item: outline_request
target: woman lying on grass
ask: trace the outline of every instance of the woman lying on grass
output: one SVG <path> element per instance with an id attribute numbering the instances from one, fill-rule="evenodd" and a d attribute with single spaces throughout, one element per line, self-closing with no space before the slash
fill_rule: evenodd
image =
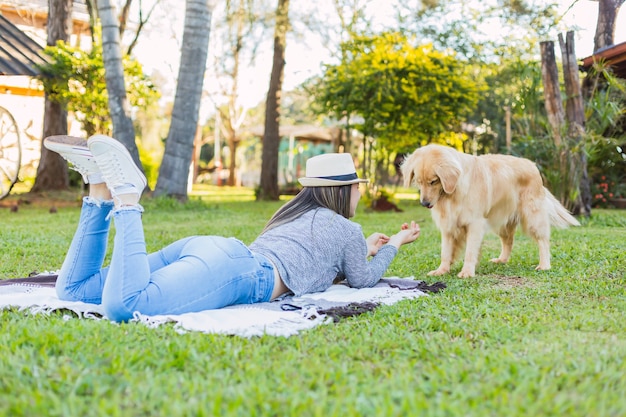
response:
<path id="1" fill-rule="evenodd" d="M 64 300 L 101 304 L 108 318 L 115 321 L 128 321 L 135 311 L 148 315 L 179 314 L 219 308 L 236 304 L 247 304 L 270 301 L 287 292 L 298 295 L 326 290 L 338 276 L 346 279 L 349 285 L 356 288 L 371 287 L 379 281 L 402 245 L 419 238 L 420 230 L 416 223 L 403 224 L 399 232 L 391 236 L 376 232 L 366 239 L 359 224 L 349 220 L 354 214 L 360 197 L 359 184 L 368 180 L 358 178 L 350 154 L 324 154 L 307 160 L 306 177 L 299 179 L 304 189 L 274 214 L 259 237 L 248 248 L 237 239 L 214 236 L 193 236 L 181 239 L 154 253 L 147 254 L 142 221 L 143 207 L 138 203 L 147 181 L 120 141 L 98 134 L 88 140 L 66 136 L 53 136 L 45 139 L 44 145 L 70 162 L 89 185 L 89 196 L 84 198 L 79 223 L 56 283 L 57 295 Z M 116 231 L 110 266 L 103 268 L 111 216 L 114 220 Z"/>

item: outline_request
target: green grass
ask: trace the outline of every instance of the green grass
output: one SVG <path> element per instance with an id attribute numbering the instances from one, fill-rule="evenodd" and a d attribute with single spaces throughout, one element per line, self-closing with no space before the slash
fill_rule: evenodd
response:
<path id="1" fill-rule="evenodd" d="M 521 234 L 517 237 L 511 261 L 506 265 L 490 265 L 488 259 L 498 254 L 499 242 L 494 235 L 487 236 L 476 278 L 457 279 L 460 264 L 455 264 L 452 274 L 440 277 L 449 287 L 441 293 L 378 308 L 374 312 L 316 328 L 288 338 L 266 336 L 252 339 L 197 333 L 177 334 L 171 325 L 152 329 L 136 323 L 114 324 L 102 321 L 66 319 L 63 311 L 46 316 L 15 310 L 0 312 L 0 416 L 593 416 L 626 416 L 626 332 L 623 325 L 626 314 L 626 211 L 596 210 L 582 227 L 552 231 L 552 271 L 534 271 L 539 256 L 535 243 Z M 169 200 L 145 200 L 144 222 L 149 250 L 155 250 L 178 238 L 193 234 L 235 235 L 249 244 L 281 203 L 255 203 L 251 191 L 204 188 L 186 206 Z M 49 213 L 47 208 L 24 205 L 15 213 L 0 207 L 1 229 L 0 276 L 7 278 L 59 268 L 73 233 L 79 212 L 77 205 Z M 410 198 L 399 203 L 404 213 L 373 213 L 360 208 L 356 218 L 367 234 L 377 231 L 393 233 L 403 221 L 417 219 L 423 228 L 420 240 L 402 248 L 387 274 L 436 281 L 425 274 L 439 264 L 439 234 L 426 211 Z"/>

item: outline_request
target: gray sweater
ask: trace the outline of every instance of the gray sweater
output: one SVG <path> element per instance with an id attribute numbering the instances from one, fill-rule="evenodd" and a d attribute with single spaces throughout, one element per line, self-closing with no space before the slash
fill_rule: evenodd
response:
<path id="1" fill-rule="evenodd" d="M 267 256 L 276 266 L 285 285 L 297 296 L 308 293 L 323 291 L 330 287 L 337 276 L 345 278 L 350 286 L 356 288 L 372 287 L 380 280 L 397 253 L 395 246 L 387 245 L 382 246 L 376 255 L 367 260 L 367 244 L 360 225 L 349 220 L 329 209 L 321 208 L 307 212 L 292 222 L 278 226 L 259 236 L 249 247 L 251 251 Z"/>

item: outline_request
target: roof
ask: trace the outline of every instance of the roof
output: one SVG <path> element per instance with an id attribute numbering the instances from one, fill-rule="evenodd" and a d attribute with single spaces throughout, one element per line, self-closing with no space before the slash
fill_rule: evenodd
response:
<path id="1" fill-rule="evenodd" d="M 300 125 L 296 126 L 292 125 L 279 125 L 279 136 L 283 137 L 288 136 L 300 140 L 305 140 L 313 142 L 330 142 L 337 141 L 341 134 L 340 128 L 336 127 L 322 127 L 310 125 Z M 253 135 L 261 137 L 264 135 L 264 126 L 256 126 L 249 130 Z"/>
<path id="2" fill-rule="evenodd" d="M 9 20 L 20 27 L 24 26 L 30 29 L 41 30 L 45 37 L 49 7 L 48 0 L 7 0 L 5 1 L 0 1 L 0 12 Z M 86 0 L 73 0 L 72 5 L 72 22 L 71 29 L 73 34 L 80 34 L 90 32 L 89 17 Z"/>
<path id="3" fill-rule="evenodd" d="M 47 63 L 41 53 L 43 47 L 36 42 L 0 14 L 0 75 L 18 75 L 35 76 L 39 74 L 38 66 Z"/>
<path id="4" fill-rule="evenodd" d="M 626 42 L 624 42 L 619 44 L 604 48 L 597 51 L 591 56 L 587 57 L 582 60 L 581 68 L 586 71 L 592 67 L 594 63 L 603 60 L 610 66 L 615 76 L 626 79 Z"/>
<path id="5" fill-rule="evenodd" d="M 9 1 L 3 1 L 1 5 L 7 8 L 12 8 L 16 10 L 27 11 L 34 11 L 43 13 L 47 16 L 48 11 L 49 7 L 48 0 L 11 0 Z M 72 0 L 72 8 L 73 12 L 87 13 L 87 9 L 86 0 Z"/>

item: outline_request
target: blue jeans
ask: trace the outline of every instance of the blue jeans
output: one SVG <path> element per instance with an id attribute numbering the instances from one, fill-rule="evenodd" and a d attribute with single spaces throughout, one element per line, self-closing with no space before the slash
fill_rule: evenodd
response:
<path id="1" fill-rule="evenodd" d="M 274 287 L 274 270 L 272 265 L 265 257 L 251 252 L 243 243 L 236 239 L 216 236 L 194 236 L 181 239 L 154 253 L 147 254 L 142 222 L 142 208 L 136 207 L 113 210 L 112 202 L 99 202 L 87 197 L 83 202 L 79 223 L 56 283 L 56 289 L 59 299 L 101 304 L 108 319 L 116 321 L 126 321 L 132 318 L 135 311 L 148 315 L 179 314 L 219 308 L 236 304 L 247 304 L 269 301 Z M 116 231 L 110 266 L 102 268 L 106 252 L 111 215 L 114 220 Z"/>

